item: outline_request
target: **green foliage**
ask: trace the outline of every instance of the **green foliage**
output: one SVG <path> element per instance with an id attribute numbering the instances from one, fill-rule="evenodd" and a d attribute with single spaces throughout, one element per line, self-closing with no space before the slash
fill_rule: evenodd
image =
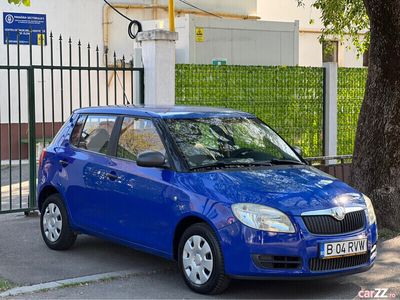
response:
<path id="1" fill-rule="evenodd" d="M 253 113 L 272 127 L 291 144 L 302 148 L 306 156 L 319 156 L 323 154 L 322 144 L 323 122 L 323 68 L 291 67 L 227 66 L 195 65 L 177 65 L 176 92 L 176 98 L 177 104 L 186 105 L 195 105 L 212 106 L 236 109 Z"/>
<path id="2" fill-rule="evenodd" d="M 369 19 L 364 5 L 363 0 L 314 0 L 312 6 L 319 10 L 321 13 L 321 20 L 324 26 L 321 37 L 320 36 L 321 41 L 332 39 L 332 38 L 337 39 L 342 42 L 344 41 L 348 41 L 355 46 L 359 54 L 363 54 L 367 48 L 368 50 L 370 36 L 369 35 Z M 304 0 L 297 0 L 298 4 L 304 6 Z M 365 33 L 365 35 L 360 35 L 360 33 Z"/>
<path id="3" fill-rule="evenodd" d="M 17 5 L 21 5 L 22 4 L 26 6 L 30 6 L 30 0 L 8 0 L 8 3 Z"/>
<path id="4" fill-rule="evenodd" d="M 0 278 L 0 292 L 7 290 L 13 287 L 13 285 L 8 281 Z"/>
<path id="5" fill-rule="evenodd" d="M 177 104 L 213 106 L 243 110 L 254 114 L 267 123 L 290 143 L 301 147 L 306 156 L 321 156 L 323 152 L 323 68 L 287 67 L 220 66 L 202 65 L 177 65 L 176 94 Z M 359 113 L 364 96 L 367 74 L 367 68 L 339 68 L 338 73 L 338 155 L 352 154 Z"/>
<path id="6" fill-rule="evenodd" d="M 343 155 L 352 154 L 354 149 L 354 145 L 356 130 L 358 122 L 358 118 L 364 97 L 368 70 L 365 68 L 339 68 L 338 71 L 338 154 Z"/>

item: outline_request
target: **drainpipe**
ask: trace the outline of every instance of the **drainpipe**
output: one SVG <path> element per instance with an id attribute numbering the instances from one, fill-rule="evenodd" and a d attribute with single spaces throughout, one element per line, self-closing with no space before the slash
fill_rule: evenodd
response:
<path id="1" fill-rule="evenodd" d="M 169 13 L 169 28 L 171 32 L 175 32 L 175 11 L 174 0 L 169 0 L 169 7 L 168 5 Z"/>

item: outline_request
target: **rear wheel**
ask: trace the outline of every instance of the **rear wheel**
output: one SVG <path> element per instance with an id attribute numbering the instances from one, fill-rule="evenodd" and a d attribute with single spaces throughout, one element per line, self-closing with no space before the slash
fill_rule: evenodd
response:
<path id="1" fill-rule="evenodd" d="M 222 252 L 218 241 L 212 229 L 206 224 L 201 223 L 193 225 L 186 230 L 182 236 L 179 244 L 178 253 L 178 260 L 179 268 L 186 283 L 193 291 L 203 294 L 217 294 L 221 293 L 228 287 L 230 280 L 224 271 L 224 262 Z"/>
<path id="2" fill-rule="evenodd" d="M 48 197 L 45 201 L 42 207 L 40 220 L 41 224 L 41 231 L 43 239 L 48 247 L 54 250 L 65 250 L 70 248 L 74 243 L 76 239 L 76 234 L 70 229 L 69 224 L 68 216 L 63 202 L 59 194 L 53 194 Z"/>

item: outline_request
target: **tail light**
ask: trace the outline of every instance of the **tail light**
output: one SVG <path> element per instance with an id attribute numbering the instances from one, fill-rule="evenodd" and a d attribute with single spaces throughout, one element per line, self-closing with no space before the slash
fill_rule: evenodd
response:
<path id="1" fill-rule="evenodd" d="M 47 152 L 46 153 L 46 149 L 43 149 L 40 156 L 39 161 L 39 168 L 43 167 L 42 166 L 42 164 Z"/>

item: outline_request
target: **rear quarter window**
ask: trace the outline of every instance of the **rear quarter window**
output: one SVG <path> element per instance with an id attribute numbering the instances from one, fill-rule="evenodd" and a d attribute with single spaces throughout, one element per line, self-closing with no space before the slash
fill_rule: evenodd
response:
<path id="1" fill-rule="evenodd" d="M 80 138 L 81 136 L 82 129 L 85 122 L 87 116 L 85 115 L 80 115 L 77 120 L 75 124 L 74 128 L 71 134 L 70 141 L 70 143 L 76 147 L 78 147 Z"/>

